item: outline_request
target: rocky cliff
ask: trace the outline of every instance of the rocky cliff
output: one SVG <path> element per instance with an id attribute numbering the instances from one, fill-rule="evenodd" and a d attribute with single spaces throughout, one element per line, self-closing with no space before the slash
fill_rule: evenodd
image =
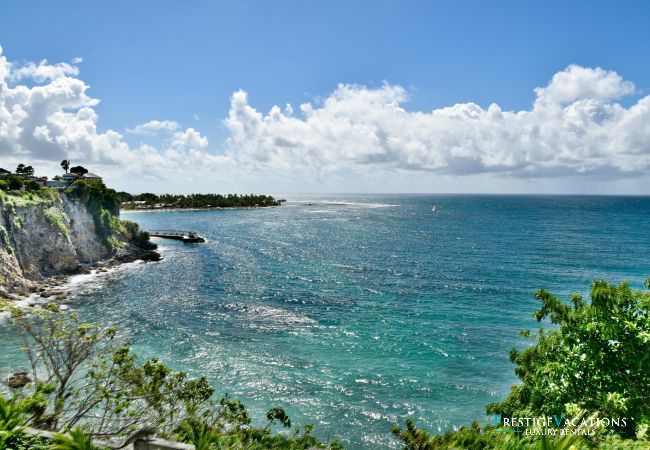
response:
<path id="1" fill-rule="evenodd" d="M 89 265 L 108 260 L 128 261 L 138 259 L 155 259 L 159 257 L 153 250 L 156 246 L 148 242 L 148 236 L 139 230 L 137 224 L 118 220 L 119 204 L 113 191 L 100 184 L 80 184 L 63 191 L 44 189 L 34 192 L 0 192 L 0 294 L 13 292 L 23 294 L 35 289 L 37 281 L 54 275 L 79 273 L 85 271 Z"/>

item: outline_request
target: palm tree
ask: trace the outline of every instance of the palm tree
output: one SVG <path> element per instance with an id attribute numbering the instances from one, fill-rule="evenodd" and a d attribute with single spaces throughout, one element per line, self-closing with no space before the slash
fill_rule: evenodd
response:
<path id="1" fill-rule="evenodd" d="M 66 174 L 68 173 L 68 169 L 69 169 L 71 164 L 70 161 L 71 160 L 63 159 L 60 164 L 63 169 L 64 169 Z"/>
<path id="2" fill-rule="evenodd" d="M 212 450 L 216 448 L 218 438 L 218 434 L 205 423 L 194 420 L 188 423 L 184 423 L 181 427 L 181 435 L 184 439 L 183 440 L 194 445 L 196 450 Z"/>
<path id="3" fill-rule="evenodd" d="M 7 400 L 0 393 L 0 448 L 4 448 L 5 441 L 21 433 L 22 431 L 25 418 L 22 410 L 17 407 L 14 400 Z"/>
<path id="4" fill-rule="evenodd" d="M 96 450 L 93 444 L 92 435 L 86 434 L 81 427 L 78 426 L 73 429 L 67 429 L 67 434 L 60 433 L 56 433 L 52 439 L 52 443 L 49 447 L 50 450 Z"/>

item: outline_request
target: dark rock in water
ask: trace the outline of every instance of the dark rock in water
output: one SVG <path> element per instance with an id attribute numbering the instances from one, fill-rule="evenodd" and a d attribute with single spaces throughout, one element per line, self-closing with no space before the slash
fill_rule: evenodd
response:
<path id="1" fill-rule="evenodd" d="M 129 251 L 131 252 L 119 254 L 114 257 L 114 260 L 120 263 L 132 262 L 137 260 L 141 260 L 146 262 L 155 261 L 160 261 L 162 258 L 160 254 L 157 251 L 149 249 L 136 248 Z"/>
<path id="2" fill-rule="evenodd" d="M 84 265 L 79 265 L 76 269 L 76 273 L 79 274 L 89 274 L 91 273 L 91 269 L 88 266 Z"/>
<path id="3" fill-rule="evenodd" d="M 161 255 L 157 251 L 151 250 L 144 253 L 141 258 L 144 261 L 159 261 L 162 259 Z"/>
<path id="4" fill-rule="evenodd" d="M 156 250 L 158 247 L 158 245 L 150 241 L 144 241 L 146 242 L 141 242 L 137 245 L 141 248 L 147 250 Z"/>
<path id="5" fill-rule="evenodd" d="M 32 379 L 28 376 L 28 372 L 17 372 L 12 375 L 7 379 L 6 384 L 9 388 L 14 389 L 20 389 L 24 387 L 28 384 L 32 382 Z"/>

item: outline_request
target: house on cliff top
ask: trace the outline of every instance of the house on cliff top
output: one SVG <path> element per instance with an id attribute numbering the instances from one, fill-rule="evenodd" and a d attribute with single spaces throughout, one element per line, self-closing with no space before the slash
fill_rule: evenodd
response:
<path id="1" fill-rule="evenodd" d="M 53 180 L 48 181 L 47 186 L 53 188 L 63 189 L 71 185 L 75 181 L 79 179 L 86 180 L 97 180 L 102 181 L 102 177 L 98 175 L 93 173 L 88 172 L 81 175 L 74 173 L 66 173 L 60 176 Z"/>

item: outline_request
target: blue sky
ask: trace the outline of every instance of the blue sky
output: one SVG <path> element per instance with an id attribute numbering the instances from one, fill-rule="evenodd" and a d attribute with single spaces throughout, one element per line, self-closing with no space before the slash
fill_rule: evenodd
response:
<path id="1" fill-rule="evenodd" d="M 83 58 L 77 77 L 90 87 L 86 94 L 102 101 L 92 107 L 97 115 L 97 133 L 116 130 L 133 151 L 144 142 L 141 137 L 125 131 L 153 119 L 177 121 L 179 130 L 193 128 L 210 143 L 198 149 L 217 156 L 232 151 L 233 129 L 223 123 L 232 110 L 232 95 L 240 89 L 247 92 L 246 104 L 265 115 L 275 105 L 291 104 L 294 109 L 307 101 L 317 108 L 342 85 L 360 85 L 371 91 L 399 85 L 406 93 L 399 106 L 409 112 L 426 112 L 458 104 L 474 103 L 485 110 L 494 102 L 504 111 L 530 110 L 537 96 L 533 89 L 546 86 L 554 75 L 572 65 L 613 71 L 636 86 L 633 91 L 607 99 L 628 108 L 650 93 L 650 61 L 648 55 L 650 3 L 641 1 L 619 2 L 514 2 L 457 1 L 437 2 L 360 1 L 300 2 L 296 1 L 128 2 L 30 2 L 4 1 L 0 18 L 0 42 L 4 57 L 15 65 L 46 59 L 51 64 Z M 471 180 L 452 170 L 440 170 L 430 157 L 423 177 L 449 178 L 445 184 L 394 185 L 393 190 L 428 190 L 427 186 L 447 191 L 458 184 L 451 180 L 460 176 L 470 192 L 490 190 L 489 180 Z M 327 188 L 359 188 L 346 174 L 358 172 L 356 168 L 318 165 L 316 178 Z M 521 185 L 528 173 L 512 174 L 512 182 L 497 186 L 500 191 L 549 191 L 548 185 L 535 172 L 533 186 Z M 625 167 L 634 176 L 617 176 L 607 171 L 615 192 L 638 191 L 639 172 Z M 309 169 L 289 184 L 271 183 L 270 189 L 318 191 L 318 185 L 298 179 L 315 179 Z M 562 181 L 568 190 L 597 181 L 570 173 Z M 201 190 L 247 187 L 224 181 L 196 186 Z M 239 160 L 236 165 L 253 179 L 264 156 L 248 166 Z M 148 144 L 163 153 L 165 136 L 158 136 Z M 285 159 L 271 169 L 292 170 Z M 141 186 L 115 178 L 133 190 Z M 87 163 L 108 164 L 95 156 Z M 392 179 L 391 166 L 380 167 Z M 85 159 L 80 149 L 74 157 Z"/>

